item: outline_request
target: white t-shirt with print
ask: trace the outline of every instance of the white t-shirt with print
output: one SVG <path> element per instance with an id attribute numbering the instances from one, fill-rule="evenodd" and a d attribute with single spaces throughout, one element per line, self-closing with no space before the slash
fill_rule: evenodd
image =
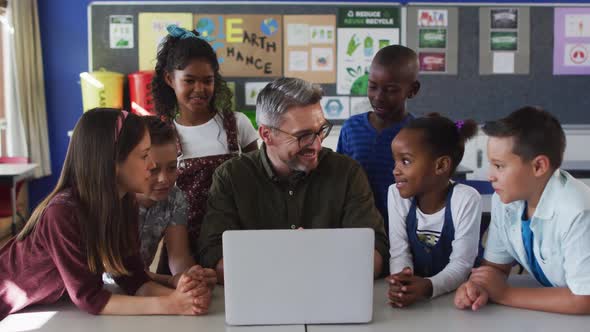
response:
<path id="1" fill-rule="evenodd" d="M 223 127 L 223 120 L 219 112 L 210 120 L 202 125 L 190 126 L 183 126 L 174 121 L 182 147 L 183 154 L 179 159 L 197 158 L 202 157 L 226 154 L 230 152 L 228 147 L 226 130 Z M 235 112 L 238 135 L 238 143 L 242 149 L 258 139 L 258 133 L 254 128 L 246 115 L 240 112 Z"/>
<path id="2" fill-rule="evenodd" d="M 482 210 L 480 194 L 472 187 L 461 184 L 456 184 L 451 199 L 451 213 L 455 231 L 449 263 L 442 271 L 430 278 L 433 286 L 433 297 L 453 291 L 463 282 L 467 279 L 478 253 L 479 236 Z M 393 184 L 388 191 L 389 236 L 390 240 L 390 273 L 394 274 L 402 271 L 405 266 L 413 268 L 413 262 L 406 229 L 406 218 L 409 212 L 411 204 L 411 199 L 405 199 L 401 197 L 397 188 Z M 417 233 L 420 238 L 428 238 L 430 245 L 437 242 L 443 227 L 446 207 L 432 214 L 425 214 L 417 207 L 416 211 L 417 225 Z"/>

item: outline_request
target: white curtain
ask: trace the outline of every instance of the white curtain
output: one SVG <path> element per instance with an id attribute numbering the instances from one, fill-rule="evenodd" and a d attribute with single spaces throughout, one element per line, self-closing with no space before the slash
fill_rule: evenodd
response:
<path id="1" fill-rule="evenodd" d="M 4 44 L 5 74 L 5 114 L 7 122 L 7 153 L 11 156 L 27 156 L 32 162 L 37 164 L 36 177 L 51 175 L 50 153 L 49 148 L 44 81 L 40 32 L 38 18 L 37 0 L 8 0 L 8 4 L 3 39 Z"/>

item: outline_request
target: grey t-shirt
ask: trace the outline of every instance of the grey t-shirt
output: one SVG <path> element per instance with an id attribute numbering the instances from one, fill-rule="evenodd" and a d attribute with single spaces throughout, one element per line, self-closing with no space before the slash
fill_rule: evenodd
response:
<path id="1" fill-rule="evenodd" d="M 173 225 L 187 225 L 187 203 L 183 193 L 178 187 L 174 186 L 171 190 L 166 200 L 158 202 L 148 209 L 140 207 L 139 212 L 139 233 L 141 241 L 140 251 L 142 259 L 146 268 L 150 265 L 153 260 L 156 253 L 159 242 L 163 237 L 168 226 Z"/>

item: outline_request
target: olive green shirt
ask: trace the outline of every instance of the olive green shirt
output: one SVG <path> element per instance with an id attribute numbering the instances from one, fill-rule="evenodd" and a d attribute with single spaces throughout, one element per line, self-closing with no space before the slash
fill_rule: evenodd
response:
<path id="1" fill-rule="evenodd" d="M 201 263 L 204 267 L 214 268 L 222 256 L 222 232 L 230 230 L 320 228 L 372 228 L 375 232 L 375 248 L 381 254 L 385 266 L 388 261 L 388 242 L 382 217 L 375 206 L 372 192 L 365 174 L 359 164 L 348 157 L 324 148 L 320 151 L 318 167 L 308 174 L 298 172 L 287 179 L 277 177 L 266 154 L 266 149 L 264 145 L 260 149 L 229 160 L 218 167 L 214 174 L 207 204 L 207 212 L 203 220 L 199 244 Z"/>

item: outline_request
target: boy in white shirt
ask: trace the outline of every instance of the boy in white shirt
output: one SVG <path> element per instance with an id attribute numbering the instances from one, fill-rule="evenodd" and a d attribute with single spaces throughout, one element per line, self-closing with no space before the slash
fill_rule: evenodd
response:
<path id="1" fill-rule="evenodd" d="M 501 120 L 486 123 L 483 129 L 489 137 L 488 144 L 488 157 L 491 163 L 489 178 L 496 192 L 492 200 L 492 218 L 482 267 L 475 269 L 468 281 L 458 288 L 455 298 L 455 304 L 457 308 L 477 310 L 490 300 L 500 304 L 527 309 L 570 314 L 590 314 L 590 188 L 560 168 L 565 148 L 565 135 L 557 119 L 549 113 L 535 107 L 523 107 Z M 544 288 L 521 288 L 509 286 L 506 280 L 514 261 L 519 262 Z"/>

